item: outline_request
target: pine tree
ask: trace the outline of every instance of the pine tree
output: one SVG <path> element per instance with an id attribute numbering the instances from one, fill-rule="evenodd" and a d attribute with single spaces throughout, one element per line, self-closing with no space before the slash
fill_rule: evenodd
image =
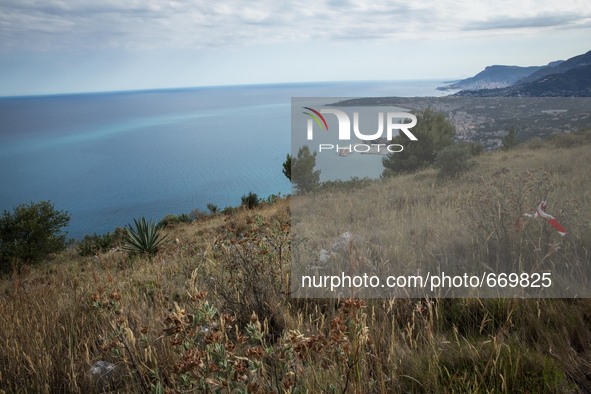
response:
<path id="1" fill-rule="evenodd" d="M 396 174 L 415 171 L 426 167 L 432 164 L 437 156 L 437 153 L 454 142 L 455 128 L 445 117 L 443 113 L 427 109 L 416 114 L 417 120 L 417 125 L 412 128 L 412 133 L 417 137 L 417 141 L 411 141 L 404 135 L 400 135 L 393 138 L 392 143 L 401 145 L 405 148 L 400 152 L 389 154 L 381 160 L 384 167 L 383 176 L 388 176 Z"/>
<path id="2" fill-rule="evenodd" d="M 297 193 L 305 193 L 313 191 L 317 189 L 320 183 L 319 181 L 320 177 L 320 170 L 314 170 L 316 163 L 316 152 L 311 153 L 308 146 L 303 146 L 298 151 L 296 158 L 287 157 L 291 161 L 290 179 L 295 185 Z"/>

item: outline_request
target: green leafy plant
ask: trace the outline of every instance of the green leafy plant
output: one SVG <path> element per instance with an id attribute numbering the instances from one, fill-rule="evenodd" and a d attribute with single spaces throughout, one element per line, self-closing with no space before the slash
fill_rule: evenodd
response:
<path id="1" fill-rule="evenodd" d="M 477 142 L 469 142 L 467 143 L 462 143 L 462 145 L 464 145 L 468 147 L 470 151 L 472 156 L 477 156 L 484 152 L 485 148 L 484 147 L 481 143 Z"/>
<path id="2" fill-rule="evenodd" d="M 438 152 L 453 143 L 456 132 L 455 127 L 446 118 L 444 113 L 428 109 L 416 113 L 417 121 L 417 125 L 412 128 L 412 133 L 417 137 L 418 141 L 409 141 L 406 136 L 400 135 L 393 138 L 392 143 L 404 145 L 404 149 L 400 152 L 387 154 L 383 159 L 382 163 L 384 167 L 383 177 L 417 171 L 427 167 L 435 161 Z"/>
<path id="3" fill-rule="evenodd" d="M 472 156 L 470 146 L 462 144 L 453 144 L 441 150 L 438 154 L 434 162 L 434 166 L 439 169 L 438 176 L 440 179 L 449 178 L 454 178 L 470 169 L 475 164 L 471 159 Z"/>
<path id="4" fill-rule="evenodd" d="M 100 252 L 105 252 L 112 248 L 116 246 L 117 241 L 115 235 L 110 233 L 106 233 L 101 235 L 95 233 L 92 235 L 85 235 L 84 239 L 77 244 L 77 248 L 78 252 L 81 256 L 93 256 Z"/>
<path id="5" fill-rule="evenodd" d="M 552 139 L 552 143 L 553 143 L 555 147 L 560 148 L 571 149 L 581 145 L 583 143 L 583 139 L 576 135 L 568 133 L 559 134 L 555 135 Z"/>
<path id="6" fill-rule="evenodd" d="M 292 156 L 289 154 L 287 154 L 286 159 L 283 164 L 283 169 L 282 171 L 283 173 L 290 182 L 292 181 L 291 176 L 292 160 Z"/>
<path id="7" fill-rule="evenodd" d="M 163 218 L 160 221 L 157 226 L 157 227 L 162 228 L 180 223 L 188 223 L 192 222 L 192 218 L 189 215 L 185 214 L 176 215 L 172 214 L 168 214 Z"/>
<path id="8" fill-rule="evenodd" d="M 0 270 L 9 270 L 14 263 L 19 267 L 23 264 L 30 264 L 37 263 L 52 253 L 56 253 L 65 249 L 65 240 L 66 234 L 61 231 L 69 223 L 70 217 L 67 212 L 55 210 L 53 203 L 49 201 L 41 201 L 37 203 L 23 204 L 16 207 L 13 212 L 4 211 L 0 218 Z"/>
<path id="9" fill-rule="evenodd" d="M 311 152 L 309 146 L 304 146 L 299 149 L 296 157 L 291 157 L 289 154 L 284 164 L 283 174 L 294 184 L 295 188 L 298 193 L 307 193 L 317 190 L 320 184 L 320 170 L 315 170 L 317 152 Z M 291 165 L 291 170 L 287 170 L 287 165 Z"/>
<path id="10" fill-rule="evenodd" d="M 517 145 L 519 141 L 518 137 L 519 131 L 516 127 L 511 127 L 508 132 L 502 139 L 502 149 L 505 150 L 509 150 L 513 148 Z"/>
<path id="11" fill-rule="evenodd" d="M 161 229 L 151 220 L 147 221 L 143 216 L 140 220 L 134 219 L 135 229 L 130 225 L 126 228 L 127 232 L 125 239 L 124 249 L 131 254 L 144 254 L 153 255 L 157 253 L 159 247 L 166 238 L 167 235 L 161 233 Z"/>
<path id="12" fill-rule="evenodd" d="M 241 196 L 242 206 L 248 209 L 252 209 L 258 206 L 260 202 L 260 200 L 256 193 L 250 192 L 246 195 Z"/>
<path id="13" fill-rule="evenodd" d="M 208 203 L 207 206 L 207 208 L 210 212 L 213 215 L 217 214 L 219 209 L 218 210 L 218 206 L 212 203 Z"/>

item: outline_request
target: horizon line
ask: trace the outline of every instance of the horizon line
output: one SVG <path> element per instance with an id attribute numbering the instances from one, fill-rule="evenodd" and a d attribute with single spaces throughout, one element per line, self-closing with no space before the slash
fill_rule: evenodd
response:
<path id="1" fill-rule="evenodd" d="M 409 79 L 394 79 L 390 80 L 378 79 L 374 80 L 370 79 L 362 80 L 306 81 L 296 82 L 282 82 L 229 84 L 168 87 L 143 88 L 131 89 L 104 90 L 63 92 L 49 93 L 5 95 L 0 95 L 0 100 L 5 99 L 47 98 L 53 97 L 74 96 L 120 94 L 147 93 L 154 92 L 175 91 L 207 89 L 232 88 L 241 87 L 270 87 L 292 85 L 308 85 L 325 84 L 348 83 L 379 82 L 399 82 L 422 81 L 439 81 L 443 84 L 452 83 L 458 78 L 411 78 Z"/>

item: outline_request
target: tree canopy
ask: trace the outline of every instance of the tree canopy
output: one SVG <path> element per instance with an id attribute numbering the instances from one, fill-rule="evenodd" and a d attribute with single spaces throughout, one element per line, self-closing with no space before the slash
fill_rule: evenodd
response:
<path id="1" fill-rule="evenodd" d="M 417 125 L 411 129 L 412 133 L 417 137 L 417 141 L 411 141 L 404 135 L 400 135 L 393 138 L 392 143 L 401 145 L 405 148 L 400 152 L 388 154 L 382 161 L 384 167 L 383 176 L 388 176 L 408 172 L 412 172 L 421 169 L 430 165 L 436 160 L 437 153 L 454 142 L 454 137 L 456 133 L 455 127 L 445 118 L 444 114 L 430 109 L 427 109 L 416 113 L 417 121 Z"/>
<path id="2" fill-rule="evenodd" d="M 66 233 L 62 232 L 63 228 L 68 225 L 71 216 L 66 212 L 56 210 L 50 201 L 41 201 L 38 203 L 22 204 L 16 207 L 13 212 L 4 211 L 0 219 L 0 266 L 5 272 L 14 264 L 20 265 L 37 263 L 50 254 L 64 250 Z"/>
<path id="3" fill-rule="evenodd" d="M 287 154 L 287 158 L 283 165 L 283 172 L 285 176 L 293 182 L 298 193 L 305 193 L 313 191 L 317 189 L 320 183 L 320 170 L 314 170 L 316 163 L 316 152 L 311 153 L 308 146 L 303 146 L 298 150 L 298 154 L 295 158 Z M 289 171 L 287 168 L 289 165 Z"/>

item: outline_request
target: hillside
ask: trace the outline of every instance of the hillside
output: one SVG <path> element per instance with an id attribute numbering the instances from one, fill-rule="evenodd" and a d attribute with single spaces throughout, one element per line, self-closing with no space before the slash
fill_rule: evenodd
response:
<path id="1" fill-rule="evenodd" d="M 456 93 L 455 96 L 471 97 L 591 97 L 591 50 L 587 53 L 574 57 L 555 65 L 542 68 L 506 86 L 491 86 L 474 89 L 463 88 L 460 92 Z"/>
<path id="2" fill-rule="evenodd" d="M 527 82 L 501 89 L 488 89 L 468 91 L 463 91 L 456 93 L 457 96 L 468 97 L 591 97 L 591 65 L 571 69 L 563 73 L 550 74 L 532 82 Z"/>
<path id="3" fill-rule="evenodd" d="M 457 89 L 464 90 L 469 90 L 490 89 L 507 87 L 539 70 L 543 67 L 539 66 L 524 67 L 501 65 L 492 65 L 487 67 L 482 71 L 472 77 L 458 81 L 442 87 L 437 88 L 440 90 L 453 90 Z"/>
<path id="4" fill-rule="evenodd" d="M 511 96 L 550 97 L 568 97 L 572 96 L 581 97 L 591 97 L 591 62 L 587 65 L 573 68 L 561 73 L 556 73 L 550 74 L 530 82 L 522 83 L 509 89 Z"/>
<path id="5" fill-rule="evenodd" d="M 100 392 L 110 387 L 117 392 L 401 392 L 591 392 L 591 303 L 590 299 L 431 299 L 295 299 L 290 297 L 291 247 L 290 198 L 250 210 L 241 209 L 228 214 L 214 214 L 192 223 L 179 223 L 165 228 L 169 240 L 155 257 L 131 257 L 117 249 L 82 258 L 73 248 L 21 273 L 5 277 L 0 282 L 0 388 L 8 392 Z M 539 269 L 589 266 L 591 207 L 589 164 L 591 160 L 591 133 L 579 135 L 562 134 L 546 141 L 531 140 L 512 150 L 483 153 L 475 158 L 476 165 L 459 179 L 441 181 L 432 169 L 365 184 L 342 184 L 343 190 L 328 190 L 317 196 L 319 212 L 337 196 L 354 202 L 362 200 L 395 223 L 387 234 L 389 242 L 376 249 L 360 246 L 358 251 L 373 250 L 376 261 L 387 255 L 406 265 L 452 260 L 474 265 L 517 261 L 542 265 Z M 539 220 L 531 221 L 520 233 L 514 230 L 515 217 L 521 216 L 520 208 L 533 209 L 545 197 L 557 217 L 570 231 L 563 239 Z M 324 234 L 314 234 L 320 248 L 324 237 L 334 236 L 337 226 L 368 225 L 357 220 L 368 212 L 342 210 L 346 207 L 328 206 L 331 221 L 324 221 Z M 87 372 L 98 359 L 114 364 L 116 372 L 104 378 L 90 378 Z"/>
<path id="6" fill-rule="evenodd" d="M 539 80 L 543 77 L 553 74 L 561 74 L 580 67 L 591 66 L 591 51 L 571 58 L 567 60 L 555 65 L 555 67 L 547 67 L 540 69 L 525 77 L 519 80 L 516 84 L 522 84 L 532 82 Z"/>

